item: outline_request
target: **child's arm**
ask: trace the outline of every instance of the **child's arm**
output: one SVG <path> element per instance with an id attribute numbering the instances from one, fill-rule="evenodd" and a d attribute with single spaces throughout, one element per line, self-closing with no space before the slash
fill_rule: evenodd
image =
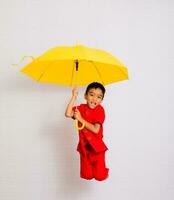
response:
<path id="1" fill-rule="evenodd" d="M 100 124 L 98 123 L 92 124 L 83 119 L 83 120 L 80 121 L 80 122 L 85 124 L 85 126 L 87 129 L 95 134 L 99 134 L 98 133 L 100 129 Z"/>
<path id="2" fill-rule="evenodd" d="M 83 124 L 85 124 L 85 128 L 86 128 L 90 131 L 96 134 L 98 133 L 100 128 L 100 124 L 98 123 L 93 124 L 88 122 L 84 119 L 82 118 L 80 113 L 79 110 L 76 110 L 74 113 L 74 115 L 75 119 L 76 119 Z"/>
<path id="3" fill-rule="evenodd" d="M 68 104 L 65 112 L 65 116 L 68 117 L 73 117 L 74 113 L 74 110 L 73 112 L 72 108 L 74 105 L 74 103 L 78 95 L 78 90 L 75 86 L 75 88 L 73 88 L 72 92 L 72 96 Z"/>

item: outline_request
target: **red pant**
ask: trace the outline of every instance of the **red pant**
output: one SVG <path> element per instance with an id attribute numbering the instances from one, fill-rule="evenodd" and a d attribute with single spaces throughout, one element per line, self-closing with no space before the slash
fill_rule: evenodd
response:
<path id="1" fill-rule="evenodd" d="M 91 149 L 86 149 L 86 154 L 85 156 L 81 154 L 80 155 L 80 165 L 81 163 L 80 170 L 80 174 L 81 178 L 88 179 L 88 180 L 94 178 L 99 181 L 105 180 L 108 176 L 108 172 L 109 170 L 110 169 L 106 168 L 105 161 L 105 152 L 97 153 L 96 153 Z"/>

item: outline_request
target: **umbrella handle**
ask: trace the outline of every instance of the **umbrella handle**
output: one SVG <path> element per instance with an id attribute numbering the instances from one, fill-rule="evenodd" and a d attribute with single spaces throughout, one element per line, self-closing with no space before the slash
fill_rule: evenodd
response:
<path id="1" fill-rule="evenodd" d="M 20 62 L 21 62 L 27 58 L 31 58 L 33 62 L 35 59 L 33 56 L 23 56 Z M 11 64 L 14 66 L 19 66 L 21 64 L 19 63 L 17 64 Z"/>
<path id="2" fill-rule="evenodd" d="M 78 120 L 76 118 L 75 122 L 75 126 L 77 130 L 82 130 L 84 128 L 85 124 L 83 122 L 81 127 L 78 126 Z"/>

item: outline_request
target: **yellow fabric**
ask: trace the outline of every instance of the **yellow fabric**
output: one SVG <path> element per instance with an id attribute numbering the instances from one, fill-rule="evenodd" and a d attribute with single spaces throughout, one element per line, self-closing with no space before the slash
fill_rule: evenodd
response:
<path id="1" fill-rule="evenodd" d="M 115 82 L 128 79 L 128 70 L 117 58 L 106 52 L 98 49 L 91 48 L 81 45 L 71 46 L 73 47 L 62 46 L 56 47 L 49 50 L 45 53 L 39 57 L 35 59 L 25 67 L 21 69 L 21 71 L 31 77 L 36 81 L 49 83 L 60 84 L 69 86 L 74 85 L 86 85 L 94 81 L 99 82 L 105 85 Z M 76 71 L 75 61 L 78 61 L 79 63 L 78 71 Z"/>

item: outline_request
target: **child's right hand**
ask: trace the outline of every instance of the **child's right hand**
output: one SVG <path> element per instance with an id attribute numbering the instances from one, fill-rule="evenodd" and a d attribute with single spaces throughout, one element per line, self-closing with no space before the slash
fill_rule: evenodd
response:
<path id="1" fill-rule="evenodd" d="M 78 95 L 78 89 L 79 88 L 75 87 L 72 89 L 72 94 L 74 98 L 75 96 L 75 99 Z"/>

